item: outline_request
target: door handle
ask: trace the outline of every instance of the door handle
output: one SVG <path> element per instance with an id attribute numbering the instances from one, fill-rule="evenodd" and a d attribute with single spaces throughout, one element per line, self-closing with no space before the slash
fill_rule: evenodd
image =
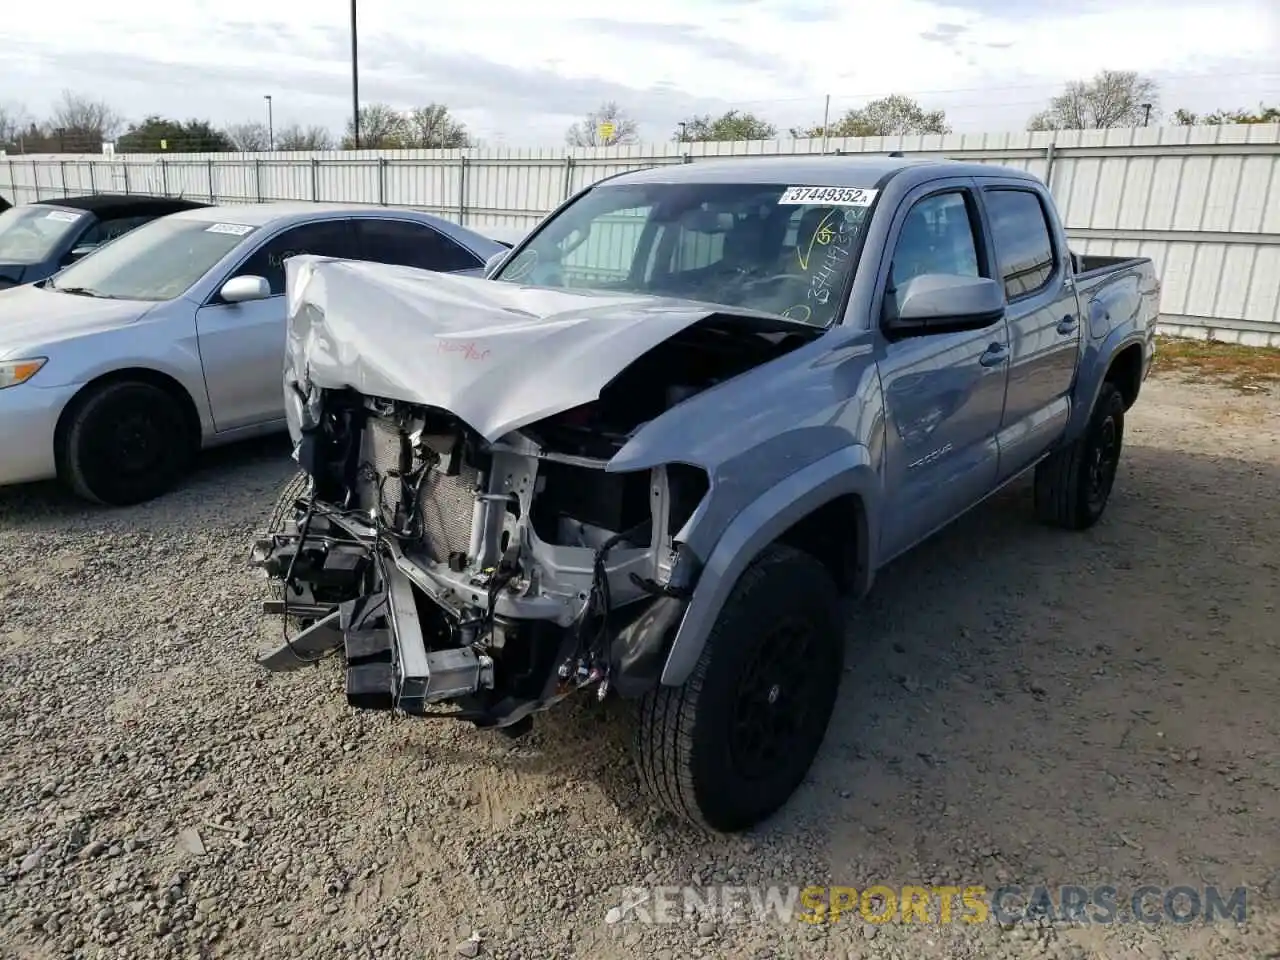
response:
<path id="1" fill-rule="evenodd" d="M 1006 345 L 993 342 L 979 358 L 980 364 L 985 367 L 991 367 L 999 365 L 1007 360 L 1008 353 Z"/>
<path id="2" fill-rule="evenodd" d="M 1078 323 L 1078 319 L 1073 315 L 1066 315 L 1059 323 L 1056 328 L 1059 334 L 1066 335 L 1073 333 L 1077 329 Z"/>

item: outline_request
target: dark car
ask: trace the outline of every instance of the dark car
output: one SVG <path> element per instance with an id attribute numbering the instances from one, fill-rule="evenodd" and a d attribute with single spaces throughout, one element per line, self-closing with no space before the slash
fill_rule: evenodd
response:
<path id="1" fill-rule="evenodd" d="M 0 213 L 0 289 L 42 280 L 99 246 L 153 219 L 184 210 L 208 206 L 204 203 L 187 199 L 104 194 L 43 200 L 10 207 Z"/>

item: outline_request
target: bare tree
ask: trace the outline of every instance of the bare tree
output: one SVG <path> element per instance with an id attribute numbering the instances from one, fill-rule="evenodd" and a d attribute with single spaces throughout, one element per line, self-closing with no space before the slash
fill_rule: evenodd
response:
<path id="1" fill-rule="evenodd" d="M 566 133 L 566 141 L 570 146 L 589 147 L 611 146 L 638 142 L 637 122 L 624 112 L 615 101 L 609 101 L 602 104 L 597 110 L 589 112 L 583 120 L 571 126 Z"/>
<path id="2" fill-rule="evenodd" d="M 258 121 L 251 121 L 230 125 L 225 128 L 224 133 L 231 142 L 236 150 L 244 152 L 256 152 L 268 150 L 270 145 L 270 132 L 265 124 Z"/>
<path id="3" fill-rule="evenodd" d="M 398 149 L 404 147 L 408 132 L 406 117 L 386 103 L 372 103 L 361 107 L 359 113 L 360 148 L 365 149 Z M 342 145 L 343 149 L 354 149 L 354 132 L 349 119 Z"/>
<path id="4" fill-rule="evenodd" d="M 113 141 L 123 126 L 125 120 L 105 102 L 95 100 L 69 90 L 63 90 L 61 98 L 52 112 L 50 126 L 54 135 L 71 150 L 97 151 L 104 142 Z"/>
<path id="5" fill-rule="evenodd" d="M 283 128 L 276 133 L 276 149 L 283 151 L 320 151 L 332 149 L 333 140 L 331 133 L 323 126 L 312 126 L 303 128 L 295 123 Z"/>
<path id="6" fill-rule="evenodd" d="M 441 104 L 432 103 L 413 109 L 406 118 L 407 135 L 406 145 L 414 147 L 429 148 L 462 148 L 470 145 L 470 138 L 464 124 L 456 120 L 451 116 L 447 107 Z"/>
<path id="7" fill-rule="evenodd" d="M 32 120 L 23 105 L 14 103 L 0 104 L 0 149 L 18 146 L 24 132 Z"/>
<path id="8" fill-rule="evenodd" d="M 1131 71 L 1102 71 L 1090 80 L 1069 82 L 1063 93 L 1051 99 L 1049 107 L 1033 116 L 1028 123 L 1028 130 L 1085 129 L 1140 126 L 1145 124 L 1158 105 L 1158 86 L 1155 81 Z"/>

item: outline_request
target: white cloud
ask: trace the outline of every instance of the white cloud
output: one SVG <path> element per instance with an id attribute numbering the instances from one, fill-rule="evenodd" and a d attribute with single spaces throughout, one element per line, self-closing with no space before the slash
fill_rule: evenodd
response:
<path id="1" fill-rule="evenodd" d="M 1106 69 L 1136 69 L 1162 79 L 1163 105 L 1208 109 L 1280 99 L 1280 20 L 1274 0 L 1168 0 L 1157 12 L 1137 0 L 1063 5 L 1045 0 L 889 0 L 877 6 L 822 0 L 658 0 L 614 10 L 579 0 L 496 0 L 441 8 L 399 0 L 363 0 L 360 11 L 361 100 L 448 103 L 479 135 L 511 144 L 557 144 L 567 124 L 600 99 L 614 98 L 637 115 L 648 138 L 666 138 L 680 116 L 737 106 L 763 114 L 782 127 L 820 119 L 826 93 L 831 93 L 833 114 L 885 92 L 909 92 L 930 107 L 944 107 L 957 130 L 1016 130 L 1063 82 Z M 63 87 L 101 96 L 132 118 L 152 113 L 234 122 L 264 114 L 263 94 L 272 94 L 277 123 L 321 123 L 338 129 L 351 111 L 348 4 L 275 0 L 220 0 L 214 22 L 207 6 L 171 0 L 132 0 L 127 11 L 90 5 L 58 19 L 36 5 L 20 4 L 5 13 L 6 56 L 0 64 L 0 89 L 23 92 L 30 112 L 44 114 Z"/>

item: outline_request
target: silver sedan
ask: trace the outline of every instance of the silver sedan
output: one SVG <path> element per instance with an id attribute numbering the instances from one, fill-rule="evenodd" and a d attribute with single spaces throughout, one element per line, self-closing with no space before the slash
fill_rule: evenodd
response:
<path id="1" fill-rule="evenodd" d="M 120 237 L 42 283 L 0 291 L 0 485 L 59 477 L 81 497 L 120 506 L 150 500 L 172 487 L 191 466 L 199 449 L 284 429 L 282 376 L 285 336 L 284 261 L 297 253 L 370 260 L 442 271 L 475 271 L 505 246 L 446 220 L 412 210 L 303 202 L 208 207 L 163 217 Z"/>

